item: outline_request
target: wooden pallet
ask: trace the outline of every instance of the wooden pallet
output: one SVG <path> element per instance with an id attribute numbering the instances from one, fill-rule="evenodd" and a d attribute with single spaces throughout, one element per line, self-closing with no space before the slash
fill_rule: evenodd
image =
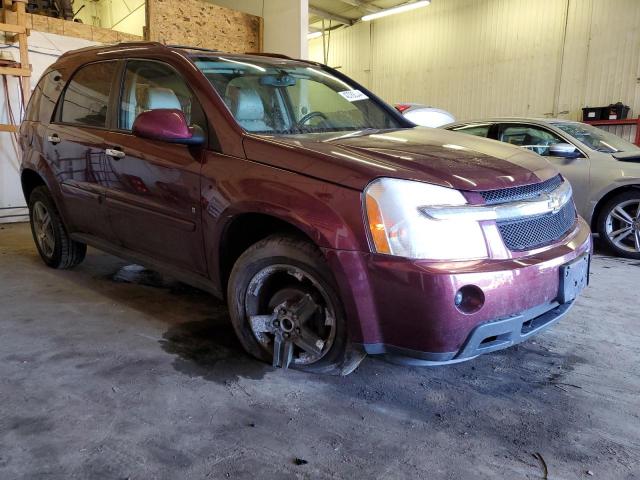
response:
<path id="1" fill-rule="evenodd" d="M 14 34 L 18 41 L 19 53 L 19 61 L 0 65 L 0 75 L 14 76 L 20 78 L 23 95 L 23 100 L 25 104 L 28 102 L 30 94 L 30 79 L 32 71 L 28 58 L 28 40 L 29 30 L 26 26 L 26 6 L 27 0 L 4 0 L 4 9 L 10 9 L 17 14 L 15 15 L 16 23 L 0 23 L 0 31 Z M 18 126 L 10 124 L 0 124 L 0 132 L 18 132 Z"/>

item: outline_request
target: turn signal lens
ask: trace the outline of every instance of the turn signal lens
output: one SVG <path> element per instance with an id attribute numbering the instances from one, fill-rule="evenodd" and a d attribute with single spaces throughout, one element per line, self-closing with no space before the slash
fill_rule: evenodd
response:
<path id="1" fill-rule="evenodd" d="M 390 254 L 391 250 L 389 244 L 381 211 L 377 201 L 371 195 L 367 194 L 366 197 L 366 203 L 367 217 L 369 222 L 369 226 L 372 238 L 376 251 L 376 252 Z"/>

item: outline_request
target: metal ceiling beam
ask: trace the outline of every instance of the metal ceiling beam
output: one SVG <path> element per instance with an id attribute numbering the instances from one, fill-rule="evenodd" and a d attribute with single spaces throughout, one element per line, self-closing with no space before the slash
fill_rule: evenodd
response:
<path id="1" fill-rule="evenodd" d="M 324 31 L 326 33 L 337 30 L 345 27 L 341 24 L 337 24 L 339 25 L 332 26 L 331 30 L 327 27 Z M 320 27 L 315 27 L 309 26 L 308 29 L 308 33 L 323 32 L 323 29 Z"/>
<path id="2" fill-rule="evenodd" d="M 343 3 L 359 8 L 363 9 L 371 13 L 374 13 L 380 11 L 381 9 L 363 0 L 339 0 Z"/>
<path id="3" fill-rule="evenodd" d="M 354 21 L 348 18 L 338 15 L 310 6 L 309 9 L 309 13 L 311 14 L 325 19 L 334 21 L 343 24 L 348 25 L 353 25 Z"/>

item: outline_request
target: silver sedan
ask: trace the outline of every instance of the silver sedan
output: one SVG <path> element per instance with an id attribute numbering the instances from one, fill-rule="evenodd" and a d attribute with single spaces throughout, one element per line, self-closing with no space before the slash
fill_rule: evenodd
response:
<path id="1" fill-rule="evenodd" d="M 600 236 L 611 250 L 619 256 L 640 259 L 640 147 L 612 134 L 584 123 L 557 119 L 505 118 L 468 122 L 460 122 L 447 125 L 442 128 L 488 138 L 520 146 L 540 154 L 557 167 L 563 175 L 571 182 L 578 211 L 592 225 L 592 230 Z"/>

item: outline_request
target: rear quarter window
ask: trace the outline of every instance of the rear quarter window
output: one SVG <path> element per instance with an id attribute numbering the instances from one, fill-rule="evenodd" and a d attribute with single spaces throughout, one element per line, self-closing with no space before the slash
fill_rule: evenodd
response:
<path id="1" fill-rule="evenodd" d="M 57 101 L 63 88 L 64 84 L 61 72 L 56 69 L 47 73 L 40 79 L 33 92 L 26 113 L 26 120 L 31 121 L 46 123 L 50 122 Z"/>

